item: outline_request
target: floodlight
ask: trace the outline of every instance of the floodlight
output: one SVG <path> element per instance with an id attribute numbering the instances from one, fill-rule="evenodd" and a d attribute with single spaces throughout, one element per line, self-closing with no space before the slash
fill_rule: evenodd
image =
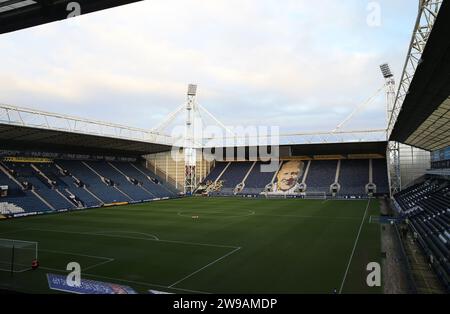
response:
<path id="1" fill-rule="evenodd" d="M 384 77 L 385 78 L 389 78 L 393 76 L 393 75 L 390 69 L 389 64 L 385 63 L 385 64 L 380 65 L 380 68 Z"/>
<path id="2" fill-rule="evenodd" d="M 198 85 L 190 84 L 188 86 L 188 96 L 196 96 L 197 86 Z"/>

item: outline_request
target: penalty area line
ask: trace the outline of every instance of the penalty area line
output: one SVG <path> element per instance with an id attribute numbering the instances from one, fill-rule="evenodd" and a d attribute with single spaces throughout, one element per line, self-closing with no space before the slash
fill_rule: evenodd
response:
<path id="1" fill-rule="evenodd" d="M 68 234 L 72 234 L 88 236 L 107 237 L 115 238 L 130 239 L 136 240 L 151 241 L 163 243 L 170 243 L 187 245 L 202 246 L 212 247 L 231 248 L 235 249 L 239 247 L 238 246 L 204 243 L 192 242 L 173 240 L 169 240 L 150 238 L 133 237 L 100 233 L 103 231 L 87 232 L 64 231 L 60 230 L 40 229 L 33 228 L 27 230 L 31 230 L 45 232 L 51 232 Z"/>
<path id="2" fill-rule="evenodd" d="M 70 252 L 55 250 L 40 249 L 39 251 L 42 252 L 52 253 L 55 254 L 68 255 L 84 257 L 103 260 L 102 262 L 95 263 L 86 267 L 83 268 L 83 270 L 87 270 L 92 269 L 99 266 L 115 261 L 115 259 L 113 258 L 101 256 L 92 255 L 88 255 L 79 253 Z"/>

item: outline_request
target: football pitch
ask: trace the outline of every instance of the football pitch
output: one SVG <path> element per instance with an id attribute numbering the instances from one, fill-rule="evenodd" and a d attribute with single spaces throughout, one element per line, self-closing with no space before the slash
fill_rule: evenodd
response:
<path id="1" fill-rule="evenodd" d="M 0 288 L 31 293 L 53 293 L 58 291 L 49 290 L 46 274 L 67 274 L 66 265 L 70 262 L 80 263 L 82 278 L 129 286 L 141 293 L 147 293 L 149 289 L 178 293 L 332 293 L 334 289 L 343 293 L 381 293 L 381 287 L 368 287 L 366 283 L 367 272 L 366 267 L 369 262 L 380 262 L 380 225 L 372 218 L 379 215 L 379 200 L 311 200 L 289 199 L 203 198 L 183 198 L 178 199 L 124 206 L 102 208 L 0 221 L 0 238 L 38 242 L 39 269 L 17 273 L 0 270 Z"/>

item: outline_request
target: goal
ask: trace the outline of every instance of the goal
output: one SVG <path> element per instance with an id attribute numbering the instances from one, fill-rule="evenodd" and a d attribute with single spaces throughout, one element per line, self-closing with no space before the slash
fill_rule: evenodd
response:
<path id="1" fill-rule="evenodd" d="M 37 260 L 38 256 L 38 243 L 34 242 L 11 239 L 6 239 L 0 238 L 0 271 L 19 272 L 23 272 L 31 269 L 32 263 L 33 260 Z"/>
<path id="2" fill-rule="evenodd" d="M 326 192 L 305 192 L 304 195 L 304 199 L 320 199 L 324 200 L 327 199 L 327 195 Z"/>

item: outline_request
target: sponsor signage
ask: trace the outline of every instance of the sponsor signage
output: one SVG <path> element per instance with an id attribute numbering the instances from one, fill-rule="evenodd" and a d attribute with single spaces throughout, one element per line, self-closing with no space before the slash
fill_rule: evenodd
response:
<path id="1" fill-rule="evenodd" d="M 14 217 L 21 217 L 30 216 L 37 215 L 37 212 L 27 212 L 23 213 L 17 213 L 12 216 Z"/>
<path id="2" fill-rule="evenodd" d="M 50 289 L 60 291 L 78 294 L 138 294 L 130 287 L 116 284 L 97 281 L 85 279 L 81 279 L 81 285 L 77 287 L 78 286 L 69 286 L 66 281 L 66 276 L 62 275 L 51 274 L 47 274 L 48 285 Z"/>
<path id="3" fill-rule="evenodd" d="M 50 159 L 48 158 L 27 157 L 5 157 L 4 156 L 3 161 L 7 162 L 24 163 L 50 163 L 54 162 Z"/>
<path id="4" fill-rule="evenodd" d="M 172 293 L 163 291 L 155 290 L 148 290 L 150 294 L 174 294 Z"/>

